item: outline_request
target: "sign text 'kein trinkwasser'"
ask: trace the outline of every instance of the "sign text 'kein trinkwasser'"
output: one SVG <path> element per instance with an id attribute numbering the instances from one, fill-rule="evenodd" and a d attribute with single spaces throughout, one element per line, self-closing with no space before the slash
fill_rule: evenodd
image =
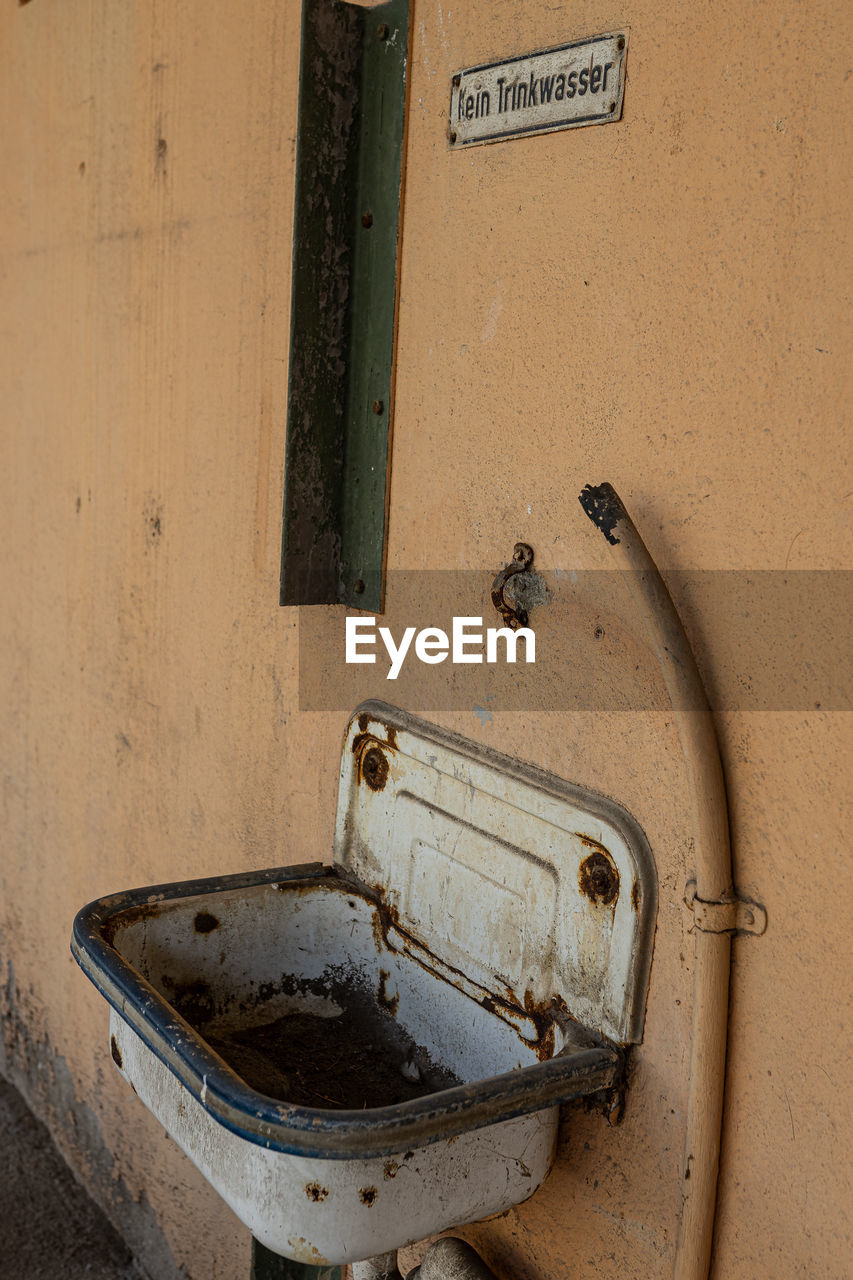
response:
<path id="1" fill-rule="evenodd" d="M 618 120 L 622 112 L 627 36 L 624 32 L 597 36 L 556 48 L 463 70 L 452 78 L 449 133 L 452 147 L 497 141 L 520 136 Z"/>

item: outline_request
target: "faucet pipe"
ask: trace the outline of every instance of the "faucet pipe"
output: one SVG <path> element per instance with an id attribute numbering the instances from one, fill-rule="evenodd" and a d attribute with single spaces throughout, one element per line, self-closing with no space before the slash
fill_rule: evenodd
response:
<path id="1" fill-rule="evenodd" d="M 627 571 L 626 578 L 665 682 L 674 714 L 688 780 L 697 898 L 710 903 L 734 899 L 725 784 L 714 723 L 695 658 L 669 592 L 645 544 L 612 485 L 586 486 L 579 499 L 586 513 L 606 537 L 618 566 Z M 682 1167 L 682 1204 L 674 1267 L 674 1280 L 706 1280 L 710 1265 L 717 1191 L 726 1062 L 731 941 L 729 933 L 714 933 L 695 928 L 692 1030 L 686 1137 Z"/>

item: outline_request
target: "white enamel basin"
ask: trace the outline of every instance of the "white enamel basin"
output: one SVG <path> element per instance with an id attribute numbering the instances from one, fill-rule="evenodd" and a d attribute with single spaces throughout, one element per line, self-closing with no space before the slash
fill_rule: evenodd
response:
<path id="1" fill-rule="evenodd" d="M 375 703 L 354 714 L 344 746 L 334 866 L 315 864 L 137 890 L 92 903 L 77 916 L 72 947 L 76 958 L 111 1004 L 111 1057 L 135 1091 L 263 1245 L 294 1260 L 315 1264 L 357 1261 L 507 1208 L 533 1194 L 551 1168 L 560 1102 L 611 1089 L 624 1068 L 621 1047 L 640 1037 L 655 899 L 654 871 L 641 831 L 616 807 Z M 578 951 L 553 944 L 571 935 Z"/>

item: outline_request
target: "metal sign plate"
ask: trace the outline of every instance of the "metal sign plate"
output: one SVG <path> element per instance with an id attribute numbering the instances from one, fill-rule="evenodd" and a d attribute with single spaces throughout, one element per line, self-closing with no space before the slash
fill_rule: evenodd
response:
<path id="1" fill-rule="evenodd" d="M 623 32 L 591 37 L 562 46 L 463 70 L 452 77 L 449 135 L 451 146 L 456 148 L 532 134 L 619 120 L 622 110 L 627 33 Z"/>

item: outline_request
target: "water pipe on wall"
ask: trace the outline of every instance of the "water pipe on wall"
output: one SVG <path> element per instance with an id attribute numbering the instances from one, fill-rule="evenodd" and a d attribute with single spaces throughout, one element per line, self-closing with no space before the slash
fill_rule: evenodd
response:
<path id="1" fill-rule="evenodd" d="M 695 658 L 665 583 L 615 490 L 608 484 L 586 487 L 579 498 L 584 510 L 606 537 L 618 566 L 626 571 L 627 580 L 661 670 L 673 709 L 687 774 L 695 861 L 695 886 L 687 890 L 697 904 L 735 909 L 725 783 L 713 720 Z M 716 1202 L 725 1076 L 731 941 L 735 911 L 719 922 L 732 921 L 732 927 L 719 932 L 713 921 L 705 928 L 694 910 L 694 981 L 691 1052 L 686 1137 L 682 1169 L 682 1204 L 674 1270 L 675 1280 L 706 1280 L 710 1264 Z"/>

